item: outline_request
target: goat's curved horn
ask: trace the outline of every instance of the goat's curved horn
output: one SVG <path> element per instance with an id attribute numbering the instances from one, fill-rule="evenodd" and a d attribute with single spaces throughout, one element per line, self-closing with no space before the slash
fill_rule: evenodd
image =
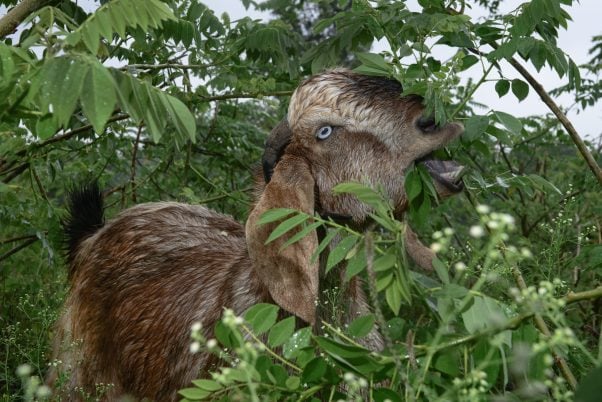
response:
<path id="1" fill-rule="evenodd" d="M 282 156 L 286 147 L 290 142 L 292 134 L 288 124 L 286 116 L 271 132 L 266 141 L 264 151 L 262 158 L 262 166 L 265 183 L 270 182 L 274 169 L 276 165 Z"/>

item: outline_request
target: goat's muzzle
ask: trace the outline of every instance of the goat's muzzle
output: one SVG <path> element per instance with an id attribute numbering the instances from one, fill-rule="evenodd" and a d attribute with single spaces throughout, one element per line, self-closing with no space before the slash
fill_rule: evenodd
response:
<path id="1" fill-rule="evenodd" d="M 466 170 L 464 166 L 460 165 L 452 160 L 441 160 L 428 158 L 421 159 L 421 162 L 426 168 L 430 175 L 447 190 L 453 194 L 457 193 L 463 190 L 464 186 L 462 179 L 462 177 Z"/>

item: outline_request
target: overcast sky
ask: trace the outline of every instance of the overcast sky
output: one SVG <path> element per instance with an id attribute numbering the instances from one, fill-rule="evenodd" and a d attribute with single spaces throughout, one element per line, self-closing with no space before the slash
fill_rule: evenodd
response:
<path id="1" fill-rule="evenodd" d="M 568 29 L 560 31 L 558 46 L 563 50 L 579 65 L 587 62 L 591 58 L 588 54 L 593 36 L 602 34 L 602 25 L 600 25 L 600 0 L 583 0 L 579 2 L 575 1 L 572 7 L 566 9 L 573 19 L 569 24 Z M 545 106 L 536 94 L 531 89 L 528 97 L 520 103 L 511 93 L 500 99 L 494 91 L 494 83 L 490 82 L 483 85 L 478 89 L 474 96 L 475 101 L 485 104 L 495 110 L 501 110 L 517 116 L 539 115 L 549 113 L 549 109 Z M 578 114 L 575 108 L 568 113 L 570 119 L 582 137 L 591 139 L 599 137 L 602 132 L 602 110 L 599 104 Z M 253 10 L 246 11 L 239 0 L 210 0 L 205 3 L 219 15 L 224 12 L 228 13 L 233 20 L 249 15 L 254 18 L 268 19 L 270 14 L 260 13 Z M 530 71 L 548 91 L 566 83 L 566 78 L 560 79 L 555 72 L 546 67 L 539 72 L 531 67 Z M 500 12 L 505 13 L 513 10 L 526 1 L 522 0 L 502 0 Z M 521 78 L 508 63 L 503 63 L 503 71 L 507 79 Z M 475 20 L 486 15 L 486 10 L 478 8 L 465 11 Z M 555 101 L 561 105 L 567 107 L 573 103 L 573 96 L 565 95 Z M 469 70 L 469 75 L 476 79 L 480 77 L 481 70 L 475 66 Z M 407 4 L 411 11 L 420 11 L 416 0 L 407 0 Z M 383 47 L 376 44 L 372 50 L 379 51 Z M 492 78 L 498 77 L 493 73 Z M 522 63 L 528 67 L 528 63 Z"/>

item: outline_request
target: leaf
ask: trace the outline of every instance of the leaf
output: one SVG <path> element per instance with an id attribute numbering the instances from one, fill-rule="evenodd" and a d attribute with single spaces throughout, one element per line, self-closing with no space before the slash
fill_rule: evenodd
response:
<path id="1" fill-rule="evenodd" d="M 495 111 L 494 114 L 497 118 L 499 122 L 505 126 L 510 132 L 518 136 L 521 134 L 522 128 L 522 123 L 518 119 L 511 115 L 504 112 L 499 111 Z"/>
<path id="2" fill-rule="evenodd" d="M 450 280 L 448 271 L 447 267 L 439 258 L 435 257 L 434 257 L 432 261 L 433 268 L 434 268 L 437 275 L 441 281 L 445 284 L 449 284 Z"/>
<path id="3" fill-rule="evenodd" d="M 392 390 L 388 388 L 376 388 L 373 392 L 373 398 L 375 402 L 384 402 L 388 401 L 393 402 L 401 402 L 403 401 L 399 393 Z"/>
<path id="4" fill-rule="evenodd" d="M 309 219 L 309 216 L 305 214 L 299 214 L 287 219 L 279 224 L 271 233 L 267 240 L 266 239 L 265 244 L 268 244 L 280 237 L 292 229 L 301 224 Z"/>
<path id="5" fill-rule="evenodd" d="M 301 378 L 304 383 L 309 383 L 314 382 L 320 379 L 326 372 L 327 367 L 326 363 L 322 357 L 316 357 L 308 362 L 305 366 Z"/>
<path id="6" fill-rule="evenodd" d="M 158 93 L 166 96 L 160 96 L 164 107 L 168 114 L 169 121 L 172 123 L 177 132 L 184 134 L 194 143 L 196 142 L 196 123 L 194 117 L 186 105 L 178 99 L 172 96 L 159 92 Z"/>
<path id="7" fill-rule="evenodd" d="M 386 271 L 395 266 L 397 261 L 397 257 L 394 249 L 389 249 L 387 254 L 385 254 L 376 259 L 373 264 L 374 270 L 375 272 L 379 272 Z"/>
<path id="8" fill-rule="evenodd" d="M 95 132 L 99 134 L 103 132 L 105 125 L 115 108 L 116 98 L 115 87 L 116 85 L 113 78 L 104 66 L 97 62 L 91 64 L 83 84 L 80 100 L 83 112 L 94 128 Z"/>
<path id="9" fill-rule="evenodd" d="M 520 101 L 524 100 L 528 95 L 529 91 L 529 85 L 523 81 L 519 79 L 516 79 L 512 80 L 512 91 L 513 93 L 518 99 Z"/>
<path id="10" fill-rule="evenodd" d="M 89 63 L 83 63 L 78 59 L 69 59 L 70 63 L 68 69 L 63 72 L 64 76 L 60 88 L 54 96 L 60 98 L 53 101 L 54 108 L 54 112 L 57 117 L 59 126 L 66 126 L 74 112 L 77 102 L 81 92 L 84 81 L 89 69 Z"/>
<path id="11" fill-rule="evenodd" d="M 262 225 L 279 220 L 294 213 L 299 212 L 295 210 L 288 208 L 278 208 L 276 209 L 271 209 L 263 213 L 258 221 L 258 225 Z"/>
<path id="12" fill-rule="evenodd" d="M 340 183 L 333 188 L 333 192 L 336 194 L 343 193 L 348 193 L 353 195 L 358 198 L 362 202 L 371 206 L 377 210 L 387 210 L 389 207 L 380 194 L 364 184 L 352 182 L 348 182 L 346 183 Z"/>
<path id="13" fill-rule="evenodd" d="M 282 353 L 285 358 L 290 359 L 296 356 L 299 350 L 306 347 L 310 345 L 311 335 L 312 334 L 311 327 L 305 327 L 297 331 L 287 340 L 282 347 Z"/>
<path id="14" fill-rule="evenodd" d="M 357 241 L 357 237 L 350 235 L 341 240 L 341 242 L 329 253 L 326 266 L 326 274 L 337 264 L 342 261 Z"/>
<path id="15" fill-rule="evenodd" d="M 366 256 L 364 247 L 360 247 L 362 248 L 349 260 L 345 269 L 345 280 L 347 281 L 364 270 L 367 265 Z"/>
<path id="16" fill-rule="evenodd" d="M 476 56 L 472 55 L 467 55 L 462 58 L 462 66 L 460 67 L 460 71 L 462 71 L 466 70 L 477 63 L 478 63 L 479 60 Z"/>
<path id="17" fill-rule="evenodd" d="M 301 230 L 287 240 L 280 248 L 280 250 L 282 250 L 287 247 L 299 241 L 310 233 L 314 232 L 322 223 L 320 222 L 314 222 L 309 225 L 306 226 Z"/>
<path id="18" fill-rule="evenodd" d="M 44 140 L 49 138 L 55 134 L 58 129 L 58 123 L 55 116 L 51 114 L 46 114 L 37 120 L 35 129 L 35 133 L 40 139 Z"/>
<path id="19" fill-rule="evenodd" d="M 341 229 L 338 228 L 333 230 L 332 229 L 328 231 L 328 233 L 318 246 L 318 247 L 314 253 L 311 258 L 311 263 L 315 262 L 319 256 L 330 243 L 334 238 L 336 236 L 340 233 Z"/>
<path id="20" fill-rule="evenodd" d="M 465 123 L 465 130 L 462 136 L 470 142 L 472 142 L 483 134 L 487 128 L 489 124 L 489 116 L 485 115 L 482 116 L 478 115 L 474 115 L 467 119 Z"/>
<path id="21" fill-rule="evenodd" d="M 369 314 L 357 318 L 352 321 L 349 325 L 348 330 L 349 334 L 357 338 L 362 338 L 369 334 L 374 326 L 375 322 L 375 317 L 373 314 Z"/>
<path id="22" fill-rule="evenodd" d="M 408 199 L 410 202 L 418 197 L 423 190 L 422 183 L 419 173 L 415 168 L 406 173 L 405 177 L 404 186 Z"/>
<path id="23" fill-rule="evenodd" d="M 508 318 L 507 315 L 499 302 L 487 296 L 475 296 L 472 304 L 467 310 L 462 313 L 462 317 L 464 325 L 468 332 L 472 334 L 485 330 L 498 328 L 506 323 Z"/>
<path id="24" fill-rule="evenodd" d="M 277 323 L 270 329 L 268 337 L 268 344 L 272 347 L 277 347 L 283 345 L 293 334 L 295 327 L 295 317 L 291 316 Z"/>
<path id="25" fill-rule="evenodd" d="M 196 379 L 198 380 L 193 380 L 192 383 L 197 387 L 201 389 L 206 391 L 213 392 L 217 391 L 223 388 L 223 386 L 217 382 L 212 380 L 204 379 Z"/>
<path id="26" fill-rule="evenodd" d="M 585 377 L 583 377 L 579 383 L 575 392 L 575 402 L 598 402 L 600 399 L 600 385 L 602 382 L 602 366 L 598 366 L 590 371 Z"/>
<path id="27" fill-rule="evenodd" d="M 382 55 L 371 53 L 356 53 L 357 58 L 362 62 L 362 64 L 373 70 L 380 71 L 385 74 L 389 74 L 392 70 L 391 65 L 385 61 Z"/>
<path id="28" fill-rule="evenodd" d="M 500 98 L 507 94 L 510 88 L 510 84 L 509 80 L 501 79 L 497 81 L 495 85 L 495 89 L 497 93 Z"/>
<path id="29" fill-rule="evenodd" d="M 395 315 L 398 315 L 401 305 L 401 294 L 395 285 L 395 280 L 391 285 L 386 288 L 385 293 L 385 298 L 389 307 Z"/>
<path id="30" fill-rule="evenodd" d="M 197 388 L 184 388 L 186 389 L 179 390 L 178 393 L 188 400 L 194 401 L 201 400 L 205 398 L 210 395 L 210 392 L 208 391 Z"/>
<path id="31" fill-rule="evenodd" d="M 264 303 L 260 303 L 249 308 L 244 314 L 244 318 L 250 325 L 253 330 L 254 334 L 259 335 L 267 331 L 276 323 L 279 307 L 271 304 Z"/>
<path id="32" fill-rule="evenodd" d="M 299 388 L 301 380 L 300 377 L 296 376 L 291 376 L 287 378 L 285 382 L 286 388 L 293 391 Z"/>
<path id="33" fill-rule="evenodd" d="M 351 345 L 337 341 L 331 338 L 327 338 L 322 336 L 316 336 L 314 339 L 319 346 L 327 353 L 332 356 L 339 357 L 348 358 L 359 357 L 364 356 L 370 354 L 369 350 L 362 347 Z"/>
<path id="34" fill-rule="evenodd" d="M 99 41 L 101 37 L 111 42 L 113 38 L 113 33 L 118 33 L 122 38 L 126 37 L 126 29 L 138 26 L 145 31 L 150 27 L 155 28 L 159 26 L 162 21 L 176 19 L 167 5 L 158 0 L 113 0 L 104 4 L 100 7 L 92 14 L 75 30 L 68 34 L 65 38 L 65 43 L 71 46 L 75 46 L 81 42 L 83 42 L 87 49 L 95 56 L 98 49 Z"/>

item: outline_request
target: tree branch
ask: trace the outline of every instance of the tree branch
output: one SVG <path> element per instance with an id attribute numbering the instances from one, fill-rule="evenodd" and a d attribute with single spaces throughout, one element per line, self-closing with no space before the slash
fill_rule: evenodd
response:
<path id="1" fill-rule="evenodd" d="M 570 121 L 549 95 L 543 87 L 515 58 L 511 58 L 509 61 L 512 66 L 526 79 L 542 100 L 554 114 L 565 128 L 572 140 L 575 144 L 590 169 L 594 173 L 600 185 L 602 185 L 602 171 L 596 161 Z"/>
<path id="2" fill-rule="evenodd" d="M 0 255 L 0 262 L 8 258 L 19 251 L 30 245 L 34 243 L 38 240 L 39 240 L 36 236 L 36 238 L 32 238 L 26 241 L 10 250 L 6 253 L 2 255 Z"/>
<path id="3" fill-rule="evenodd" d="M 234 93 L 221 95 L 209 96 L 199 96 L 200 100 L 205 101 L 216 101 L 232 99 L 252 99 L 273 96 L 277 97 L 282 96 L 290 96 L 293 91 L 272 91 L 274 92 L 256 93 L 250 93 L 246 94 L 242 93 Z"/>
<path id="4" fill-rule="evenodd" d="M 0 19 L 0 39 L 14 32 L 20 23 L 32 13 L 38 10 L 52 1 L 50 0 L 23 0 L 14 7 L 10 9 L 6 15 Z"/>

